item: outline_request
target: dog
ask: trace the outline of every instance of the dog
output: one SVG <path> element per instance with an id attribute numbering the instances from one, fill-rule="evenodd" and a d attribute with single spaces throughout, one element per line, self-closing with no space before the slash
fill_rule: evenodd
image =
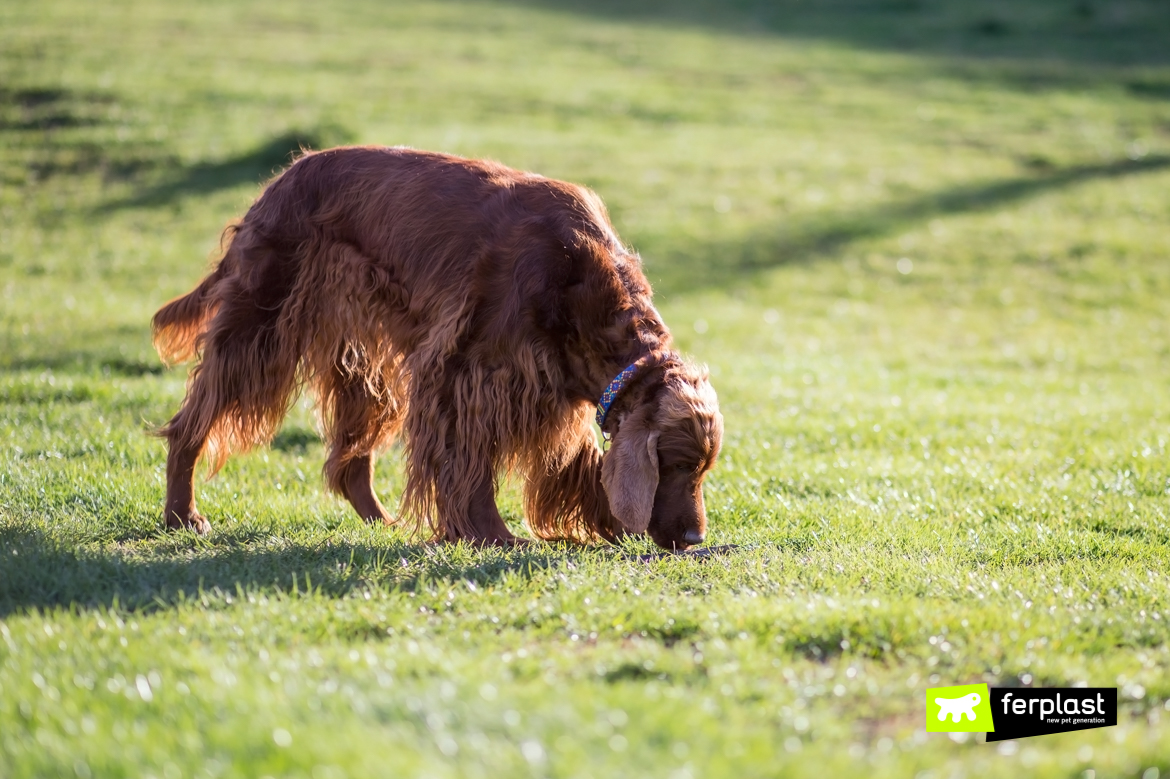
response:
<path id="1" fill-rule="evenodd" d="M 430 529 L 435 539 L 497 545 L 519 544 L 496 508 L 495 493 L 503 473 L 522 474 L 527 527 L 537 538 L 612 542 L 627 534 L 647 534 L 663 549 L 683 550 L 703 542 L 707 524 L 702 485 L 720 450 L 724 422 L 707 371 L 681 358 L 656 308 L 638 256 L 620 243 L 599 196 L 582 187 L 482 161 L 397 147 L 354 146 L 304 153 L 270 182 L 242 219 L 224 230 L 221 260 L 193 291 L 164 305 L 151 321 L 155 348 L 168 365 L 197 357 L 180 410 L 157 432 L 168 444 L 165 525 L 207 533 L 211 524 L 195 509 L 195 464 L 207 454 L 214 474 L 230 454 L 271 440 L 300 388 L 313 393 L 329 452 L 324 468 L 326 483 L 369 522 L 393 522 L 373 489 L 374 455 L 402 433 L 408 470 L 398 518 Z M 595 419 L 610 446 L 603 451 L 592 424 Z"/>

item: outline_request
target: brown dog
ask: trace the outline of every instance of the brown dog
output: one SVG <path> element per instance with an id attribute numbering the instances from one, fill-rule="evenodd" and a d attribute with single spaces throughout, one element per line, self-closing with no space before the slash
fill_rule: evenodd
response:
<path id="1" fill-rule="evenodd" d="M 180 410 L 159 433 L 168 439 L 166 525 L 207 532 L 210 526 L 195 508 L 193 480 L 197 460 L 209 448 L 217 469 L 232 451 L 272 439 L 298 389 L 306 384 L 315 395 L 330 453 L 324 469 L 327 482 L 368 521 L 392 521 L 372 489 L 374 454 L 404 429 L 409 476 L 399 512 L 417 523 L 428 522 L 438 538 L 495 543 L 515 542 L 496 507 L 495 492 L 500 474 L 517 468 L 524 477 L 528 527 L 540 538 L 614 539 L 625 533 L 647 533 L 664 549 L 684 549 L 704 540 L 706 521 L 701 485 L 721 446 L 722 420 L 707 373 L 681 360 L 655 307 L 638 258 L 620 244 L 598 197 L 587 189 L 486 162 L 401 148 L 351 147 L 306 154 L 271 182 L 243 219 L 226 232 L 227 250 L 215 269 L 192 292 L 165 305 L 152 319 L 156 348 L 168 363 L 200 355 Z M 604 455 L 590 423 L 593 404 L 601 404 L 596 418 L 613 445 Z"/>

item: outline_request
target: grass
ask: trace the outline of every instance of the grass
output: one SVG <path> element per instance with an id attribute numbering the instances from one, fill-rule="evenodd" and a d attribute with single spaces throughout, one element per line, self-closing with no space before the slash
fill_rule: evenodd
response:
<path id="1" fill-rule="evenodd" d="M 120 3 L 18 0 L 0 5 L 0 686 L 0 776 L 826 776 L 1155 776 L 1170 769 L 1170 523 L 1170 101 L 1169 17 L 1163 3 L 1145 2 L 615 3 Z M 235 459 L 201 491 L 213 536 L 160 533 L 164 448 L 145 433 L 171 416 L 183 394 L 184 370 L 164 371 L 148 346 L 149 315 L 200 277 L 224 226 L 297 145 L 392 142 L 486 157 L 591 185 L 606 199 L 621 235 L 642 252 L 662 311 L 684 349 L 710 364 L 727 420 L 725 450 L 707 489 L 712 541 L 741 547 L 713 560 L 634 561 L 628 549 L 540 546 L 510 553 L 420 544 L 403 532 L 366 528 L 322 488 L 311 409 L 300 403 L 271 448 Z M 924 733 L 925 687 L 981 681 L 1003 686 L 1118 686 L 1118 727 L 993 745 Z M 403 481 L 397 451 L 379 461 L 378 482 L 391 503 Z M 518 531 L 523 519 L 513 485 L 500 500 Z"/>

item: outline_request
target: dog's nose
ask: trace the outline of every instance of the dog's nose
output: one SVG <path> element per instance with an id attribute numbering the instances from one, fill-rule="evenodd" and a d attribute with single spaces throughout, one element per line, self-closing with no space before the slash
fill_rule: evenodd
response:
<path id="1" fill-rule="evenodd" d="M 705 535 L 701 532 L 697 530 L 689 530 L 683 535 L 682 539 L 685 543 L 691 546 L 700 544 L 705 540 Z"/>

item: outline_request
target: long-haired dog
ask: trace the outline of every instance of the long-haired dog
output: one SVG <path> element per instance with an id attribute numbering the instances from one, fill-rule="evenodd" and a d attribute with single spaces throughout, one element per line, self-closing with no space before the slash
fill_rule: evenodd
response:
<path id="1" fill-rule="evenodd" d="M 584 188 L 486 162 L 401 148 L 349 147 L 305 154 L 272 181 L 242 219 L 225 233 L 226 250 L 217 266 L 193 291 L 164 305 L 153 318 L 154 345 L 167 363 L 198 357 L 181 410 L 158 432 L 168 440 L 166 526 L 207 532 L 211 525 L 195 510 L 195 464 L 206 451 L 217 469 L 231 452 L 271 440 L 300 387 L 314 393 L 329 454 L 323 470 L 328 484 L 369 521 L 392 522 L 372 486 L 375 453 L 403 432 L 408 472 L 399 515 L 441 538 L 499 544 L 516 542 L 495 505 L 500 475 L 514 470 L 524 477 L 524 504 L 529 529 L 540 538 L 607 539 L 647 532 L 661 548 L 684 549 L 703 541 L 707 525 L 701 485 L 720 448 L 723 421 L 706 371 L 682 361 L 654 305 L 638 257 L 620 244 L 598 196 Z M 604 453 L 590 424 L 595 419 L 612 444 Z"/>

